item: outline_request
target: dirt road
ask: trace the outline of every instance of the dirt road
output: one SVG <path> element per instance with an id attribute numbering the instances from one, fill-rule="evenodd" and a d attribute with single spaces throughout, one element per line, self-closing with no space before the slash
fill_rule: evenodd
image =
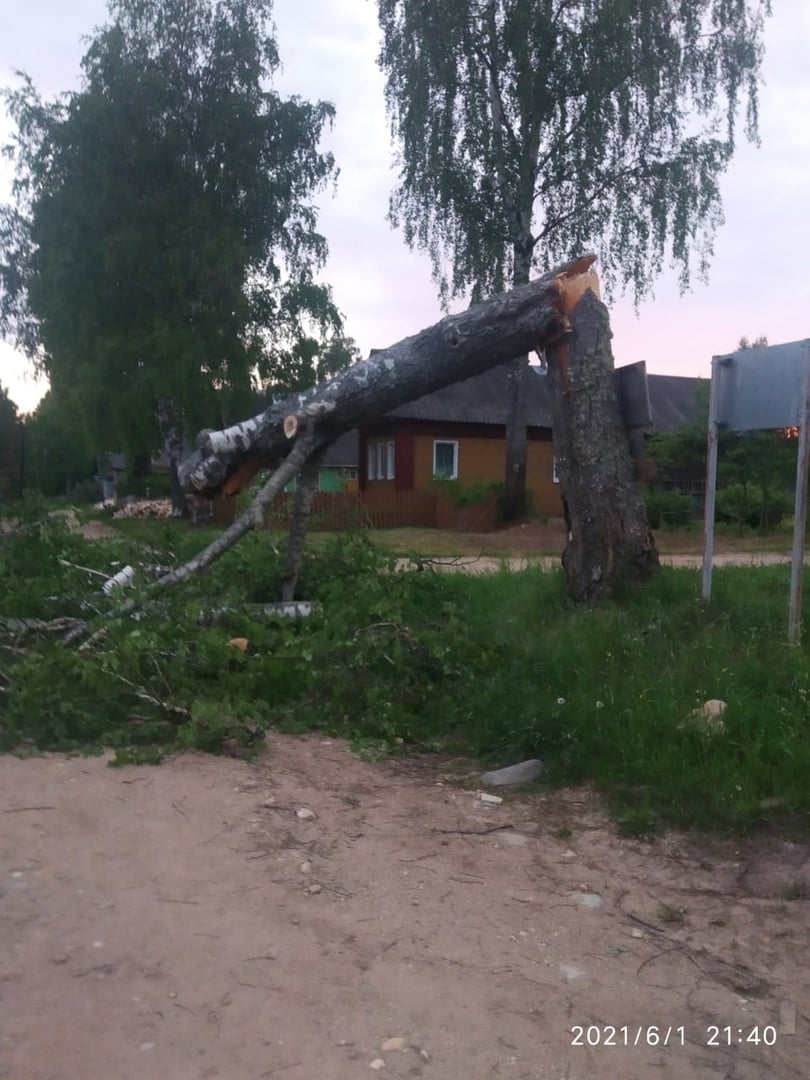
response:
<path id="1" fill-rule="evenodd" d="M 267 755 L 255 764 L 188 754 L 158 768 L 107 769 L 104 759 L 0 759 L 0 1075 L 6 1080 L 314 1080 L 357 1080 L 369 1076 L 464 1080 L 493 1077 L 520 1080 L 730 1080 L 798 1080 L 807 1076 L 810 1007 L 808 847 L 779 840 L 734 845 L 672 836 L 650 844 L 617 837 L 590 793 L 513 797 L 488 810 L 475 796 L 476 780 L 424 761 L 362 763 L 336 741 L 272 737 Z"/>
<path id="2" fill-rule="evenodd" d="M 558 570 L 562 564 L 559 556 L 516 556 L 500 558 L 489 556 L 469 556 L 428 558 L 421 561 L 422 566 L 444 571 L 461 571 L 474 574 L 496 572 L 504 566 L 516 572 L 536 565 L 547 571 Z M 720 552 L 713 556 L 713 567 L 720 568 L 727 566 L 759 566 L 790 565 L 790 556 L 772 552 L 749 553 L 745 552 Z M 660 556 L 661 564 L 678 568 L 701 569 L 703 564 L 702 555 L 690 554 L 666 554 Z M 416 569 L 419 564 L 410 559 L 397 560 L 397 570 Z M 810 562 L 810 557 L 804 561 Z"/>

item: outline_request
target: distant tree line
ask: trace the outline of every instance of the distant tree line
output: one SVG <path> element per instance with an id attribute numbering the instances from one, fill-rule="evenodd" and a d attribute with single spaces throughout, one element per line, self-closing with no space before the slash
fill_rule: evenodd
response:
<path id="1" fill-rule="evenodd" d="M 16 172 L 10 202 L 0 208 L 0 333 L 26 352 L 50 381 L 51 393 L 32 421 L 32 429 L 50 425 L 40 457 L 43 484 L 50 488 L 95 454 L 124 450 L 130 460 L 159 449 L 169 434 L 176 448 L 203 427 L 224 426 L 249 414 L 257 389 L 304 386 L 357 357 L 329 288 L 315 279 L 327 256 L 326 240 L 318 231 L 314 196 L 337 175 L 333 157 L 320 143 L 335 114 L 330 103 L 282 97 L 271 88 L 279 58 L 268 0 L 109 0 L 109 22 L 94 32 L 84 56 L 80 89 L 46 102 L 26 76 L 3 97 L 16 129 L 11 149 Z M 176 431 L 162 430 L 167 415 Z"/>

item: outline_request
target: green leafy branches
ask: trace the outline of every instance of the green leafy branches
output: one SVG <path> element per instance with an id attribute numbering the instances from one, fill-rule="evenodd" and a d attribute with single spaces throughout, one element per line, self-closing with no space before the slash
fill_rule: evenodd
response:
<path id="1" fill-rule="evenodd" d="M 443 297 L 494 292 L 527 279 L 532 265 L 545 269 L 577 252 L 596 248 L 606 280 L 632 287 L 637 298 L 647 292 L 668 255 L 679 268 L 684 288 L 694 270 L 705 273 L 711 253 L 712 236 L 722 219 L 718 182 L 735 149 L 738 113 L 744 111 L 746 137 L 756 139 L 763 24 L 770 3 L 697 0 L 674 4 L 668 0 L 586 0 L 556 5 L 534 0 L 453 0 L 440 4 L 377 0 L 383 40 L 379 63 L 386 76 L 386 97 L 393 132 L 399 143 L 399 182 L 391 201 L 391 222 L 402 227 L 407 243 L 429 251 Z"/>
<path id="2" fill-rule="evenodd" d="M 318 145 L 335 112 L 329 103 L 282 98 L 270 85 L 279 61 L 268 0 L 113 0 L 110 22 L 96 31 L 84 57 L 82 87 L 57 104 L 44 103 L 28 79 L 5 97 L 17 129 L 13 149 L 17 172 L 12 202 L 0 211 L 0 329 L 38 359 L 57 391 L 70 387 L 98 447 L 137 451 L 158 446 L 155 404 L 159 398 L 173 398 L 187 433 L 248 407 L 255 377 L 314 327 L 324 339 L 338 330 L 341 322 L 328 290 L 313 279 L 326 257 L 326 242 L 317 230 L 313 196 L 336 174 L 333 158 Z"/>
<path id="3" fill-rule="evenodd" d="M 130 618 L 120 618 L 89 570 L 110 571 L 124 559 L 139 567 L 148 537 L 87 542 L 29 501 L 14 531 L 0 536 L 0 751 L 115 749 L 118 762 L 151 761 L 188 747 L 247 755 L 261 749 L 267 729 L 329 731 L 367 750 L 401 753 L 434 749 L 478 755 L 496 764 L 540 756 L 549 783 L 593 782 L 609 794 L 627 824 L 648 828 L 664 820 L 713 827 L 752 827 L 776 798 L 785 811 L 806 817 L 810 807 L 806 778 L 810 755 L 807 727 L 810 673 L 807 651 L 783 642 L 789 566 L 719 570 L 712 609 L 700 604 L 698 578 L 690 571 L 665 569 L 649 586 L 593 611 L 565 603 L 560 575 L 533 570 L 490 574 L 403 572 L 362 533 L 336 536 L 305 560 L 300 587 L 316 608 L 307 619 L 268 618 L 254 606 L 276 598 L 284 563 L 260 534 L 248 537 L 202 577 Z M 198 540 L 180 521 L 161 526 L 151 524 L 151 544 L 166 561 L 180 560 Z M 78 613 L 87 618 L 98 610 L 97 631 L 78 648 L 48 632 Z M 704 729 L 689 719 L 708 698 L 720 698 L 728 704 L 721 726 Z M 248 639 L 244 652 L 232 639 Z"/>

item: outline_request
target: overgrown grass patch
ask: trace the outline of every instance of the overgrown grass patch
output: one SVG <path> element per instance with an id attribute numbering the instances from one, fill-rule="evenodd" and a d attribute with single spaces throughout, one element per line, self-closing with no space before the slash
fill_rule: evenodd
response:
<path id="1" fill-rule="evenodd" d="M 396 573 L 394 563 L 361 534 L 333 537 L 306 557 L 300 592 L 320 606 L 309 619 L 260 619 L 250 605 L 277 600 L 283 555 L 261 534 L 249 536 L 204 575 L 152 604 L 137 618 L 115 616 L 116 599 L 102 596 L 98 578 L 78 568 L 113 570 L 124 561 L 182 560 L 199 546 L 199 533 L 156 522 L 116 541 L 85 542 L 32 509 L 20 530 L 0 537 L 0 616 L 49 618 L 81 614 L 103 628 L 84 649 L 5 629 L 0 638 L 0 749 L 118 750 L 119 761 L 156 760 L 165 752 L 194 745 L 212 751 L 259 746 L 268 728 L 343 734 L 368 753 L 452 748 L 495 766 L 533 755 L 545 761 L 547 784 L 591 781 L 609 795 L 625 828 L 644 832 L 664 823 L 742 829 L 754 826 L 774 807 L 801 820 L 810 810 L 808 715 L 810 664 L 807 646 L 789 647 L 785 639 L 789 567 L 729 568 L 716 572 L 713 606 L 704 608 L 695 571 L 664 569 L 651 584 L 597 610 L 573 608 L 564 598 L 562 575 L 535 570 L 479 576 L 426 572 Z M 723 730 L 713 731 L 683 722 L 709 697 L 727 701 Z M 227 645 L 236 636 L 250 640 L 248 652 Z"/>

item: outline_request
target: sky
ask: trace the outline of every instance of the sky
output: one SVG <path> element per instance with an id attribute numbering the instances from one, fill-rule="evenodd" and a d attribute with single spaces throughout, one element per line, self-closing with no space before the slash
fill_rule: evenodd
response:
<path id="1" fill-rule="evenodd" d="M 663 275 L 637 313 L 629 296 L 614 299 L 609 305 L 616 365 L 646 360 L 649 372 L 708 377 L 711 355 L 732 350 L 741 336 L 767 336 L 771 345 L 810 337 L 810 275 L 805 262 L 810 246 L 810 4 L 807 0 L 774 0 L 774 15 L 767 22 L 759 148 L 741 140 L 734 160 L 721 185 L 726 220 L 718 235 L 708 285 L 695 281 L 690 292 L 681 297 L 674 272 Z M 333 101 L 338 114 L 323 144 L 334 153 L 340 170 L 336 193 L 323 193 L 318 227 L 328 240 L 330 256 L 322 277 L 332 285 L 336 302 L 364 356 L 427 327 L 443 316 L 426 255 L 411 251 L 386 219 L 389 196 L 396 182 L 394 155 L 383 99 L 383 77 L 376 64 L 379 42 L 375 0 L 274 0 L 277 37 L 283 66 L 275 85 L 284 94 Z M 25 70 L 46 98 L 77 87 L 84 37 L 107 18 L 104 0 L 27 0 L 23 5 L 1 0 L 3 31 L 0 40 L 0 86 L 13 85 L 15 69 Z M 32 410 L 47 387 L 33 379 L 26 359 L 0 341 L 0 379 L 22 411 Z M 0 160 L 0 201 L 7 200 L 11 174 L 7 163 Z M 10 121 L 0 113 L 0 142 L 8 141 Z"/>

